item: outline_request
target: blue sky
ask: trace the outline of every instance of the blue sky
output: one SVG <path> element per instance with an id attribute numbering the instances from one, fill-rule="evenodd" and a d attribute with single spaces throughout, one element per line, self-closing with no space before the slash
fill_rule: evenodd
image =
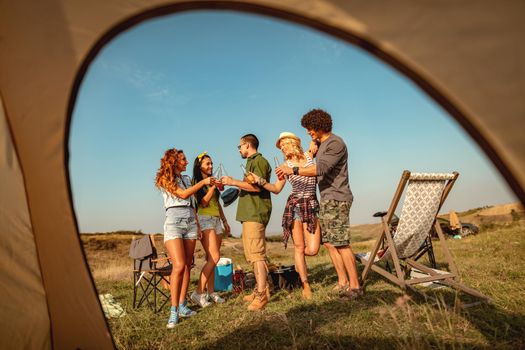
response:
<path id="1" fill-rule="evenodd" d="M 516 201 L 515 197 L 492 164 L 452 118 L 409 81 L 384 64 L 360 49 L 311 29 L 265 17 L 229 12 L 204 12 L 200 11 L 161 17 L 139 25 L 121 34 L 106 46 L 91 65 L 82 84 L 73 115 L 70 139 L 70 172 L 75 209 L 81 232 L 106 232 L 118 230 L 141 230 L 149 233 L 162 231 L 164 213 L 161 195 L 152 184 L 163 152 L 172 147 L 183 149 L 190 161 L 189 176 L 195 155 L 207 150 L 217 164 L 222 162 L 229 175 L 240 178 L 242 161 L 237 150 L 239 137 L 247 133 L 255 133 L 261 141 L 260 151 L 273 164 L 273 156 L 282 156 L 274 143 L 281 131 L 292 131 L 302 138 L 304 148 L 310 140 L 300 125 L 301 116 L 313 108 L 323 108 L 333 116 L 335 133 L 344 138 L 350 152 L 350 182 L 355 198 L 351 213 L 351 223 L 356 224 L 376 222 L 371 216 L 375 211 L 387 209 L 403 170 L 438 172 L 458 171 L 460 176 L 442 211 L 467 209 Z M 290 189 L 288 184 L 282 194 L 273 197 L 274 209 L 267 233 L 278 233 L 285 200 Z M 225 210 L 236 236 L 240 233 L 240 226 L 235 224 L 236 203 Z"/>

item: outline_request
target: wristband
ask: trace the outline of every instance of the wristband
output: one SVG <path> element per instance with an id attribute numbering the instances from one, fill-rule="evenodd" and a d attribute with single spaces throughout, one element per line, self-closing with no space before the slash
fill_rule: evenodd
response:
<path id="1" fill-rule="evenodd" d="M 265 179 L 261 177 L 258 180 L 258 184 L 261 188 L 262 187 L 267 183 L 266 179 Z"/>
<path id="2" fill-rule="evenodd" d="M 291 169 L 293 170 L 293 174 L 295 175 L 299 175 L 299 167 L 295 166 Z"/>

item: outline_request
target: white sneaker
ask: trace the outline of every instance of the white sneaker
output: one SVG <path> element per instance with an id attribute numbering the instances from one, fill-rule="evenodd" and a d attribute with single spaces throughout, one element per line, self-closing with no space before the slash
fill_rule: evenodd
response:
<path id="1" fill-rule="evenodd" d="M 217 304 L 220 304 L 225 303 L 225 299 L 224 299 L 218 295 L 218 294 L 214 292 L 214 293 L 209 294 L 209 298 L 214 302 Z"/>
<path id="2" fill-rule="evenodd" d="M 203 308 L 207 307 L 211 305 L 211 302 L 208 301 L 206 297 L 206 294 L 198 294 L 195 290 L 191 295 L 190 297 L 192 301 L 202 308 Z"/>

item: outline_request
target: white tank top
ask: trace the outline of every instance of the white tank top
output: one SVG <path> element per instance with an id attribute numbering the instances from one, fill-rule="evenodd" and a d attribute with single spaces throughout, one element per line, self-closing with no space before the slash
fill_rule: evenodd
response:
<path id="1" fill-rule="evenodd" d="M 288 176 L 289 181 L 292 186 L 292 194 L 293 194 L 299 197 L 308 197 L 316 194 L 317 176 L 311 176 L 293 175 L 293 174 Z M 305 154 L 307 161 L 303 167 L 306 168 L 314 165 L 313 161 L 308 154 Z M 290 160 L 286 160 L 289 167 L 293 167 L 294 166 Z"/>
<path id="2" fill-rule="evenodd" d="M 186 199 L 182 199 L 171 194 L 163 190 L 162 192 L 164 201 L 164 208 L 175 207 L 182 207 L 186 206 L 187 207 L 191 206 L 191 201 L 192 195 Z M 177 187 L 178 186 L 184 189 L 191 187 L 191 181 L 190 177 L 186 175 L 182 175 L 182 177 L 176 178 Z"/>

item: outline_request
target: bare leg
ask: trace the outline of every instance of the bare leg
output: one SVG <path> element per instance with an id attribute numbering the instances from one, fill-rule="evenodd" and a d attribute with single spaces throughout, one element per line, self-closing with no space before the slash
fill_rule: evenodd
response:
<path id="1" fill-rule="evenodd" d="M 183 240 L 184 248 L 186 256 L 185 257 L 185 266 L 179 299 L 179 304 L 185 302 L 186 296 L 188 290 L 190 279 L 190 273 L 196 242 L 194 238 L 189 240 Z"/>
<path id="2" fill-rule="evenodd" d="M 316 227 L 315 232 L 316 233 L 312 234 L 307 230 L 307 224 L 305 223 L 303 224 L 303 228 L 305 243 L 305 255 L 310 256 L 316 256 L 320 248 L 320 240 L 321 238 L 319 221 L 316 218 Z"/>
<path id="3" fill-rule="evenodd" d="M 295 267 L 300 277 L 302 282 L 307 281 L 307 271 L 305 257 L 305 246 L 303 230 L 303 226 L 300 220 L 295 220 L 292 229 L 292 234 L 294 245 L 294 253 Z"/>
<path id="4" fill-rule="evenodd" d="M 356 262 L 355 257 L 351 248 L 350 245 L 343 247 L 337 247 L 337 250 L 342 258 L 343 263 L 350 280 L 350 289 L 357 289 L 360 287 L 358 277 Z"/>
<path id="5" fill-rule="evenodd" d="M 302 297 L 307 300 L 312 298 L 312 292 L 308 281 L 307 268 L 305 258 L 305 236 L 308 235 L 313 236 L 306 231 L 306 225 L 303 225 L 299 220 L 294 221 L 294 225 L 292 229 L 292 233 L 295 247 L 294 252 L 295 264 L 296 270 L 299 274 L 303 286 Z"/>
<path id="6" fill-rule="evenodd" d="M 222 237 L 214 232 L 213 235 L 214 239 L 210 239 L 210 242 L 215 241 L 215 244 L 210 244 L 210 251 L 214 252 L 213 251 L 215 245 L 216 249 L 215 253 L 212 253 L 212 257 L 214 262 L 214 266 L 211 270 L 211 272 L 208 278 L 207 286 L 207 290 L 209 294 L 214 292 L 214 279 L 215 267 L 217 264 L 220 258 L 220 250 L 222 239 Z"/>
<path id="7" fill-rule="evenodd" d="M 347 285 L 348 281 L 344 265 L 343 260 L 338 250 L 332 245 L 328 243 L 324 243 L 324 246 L 328 249 L 329 255 L 335 268 L 337 276 L 338 276 L 338 284 L 341 286 Z"/>
<path id="8" fill-rule="evenodd" d="M 220 241 L 218 246 L 217 243 L 217 236 L 214 229 L 204 230 L 203 235 L 201 242 L 206 253 L 206 262 L 202 269 L 199 281 L 197 288 L 197 293 L 201 295 L 208 286 L 208 293 L 213 292 L 213 284 L 214 270 L 217 263 L 220 257 L 219 246 L 220 248 Z M 211 290 L 210 287 L 210 279 L 211 281 Z"/>
<path id="9" fill-rule="evenodd" d="M 169 257 L 172 263 L 172 272 L 170 276 L 170 297 L 171 305 L 177 307 L 181 289 L 185 267 L 185 253 L 183 241 L 182 239 L 173 239 L 165 242 L 165 246 Z"/>

